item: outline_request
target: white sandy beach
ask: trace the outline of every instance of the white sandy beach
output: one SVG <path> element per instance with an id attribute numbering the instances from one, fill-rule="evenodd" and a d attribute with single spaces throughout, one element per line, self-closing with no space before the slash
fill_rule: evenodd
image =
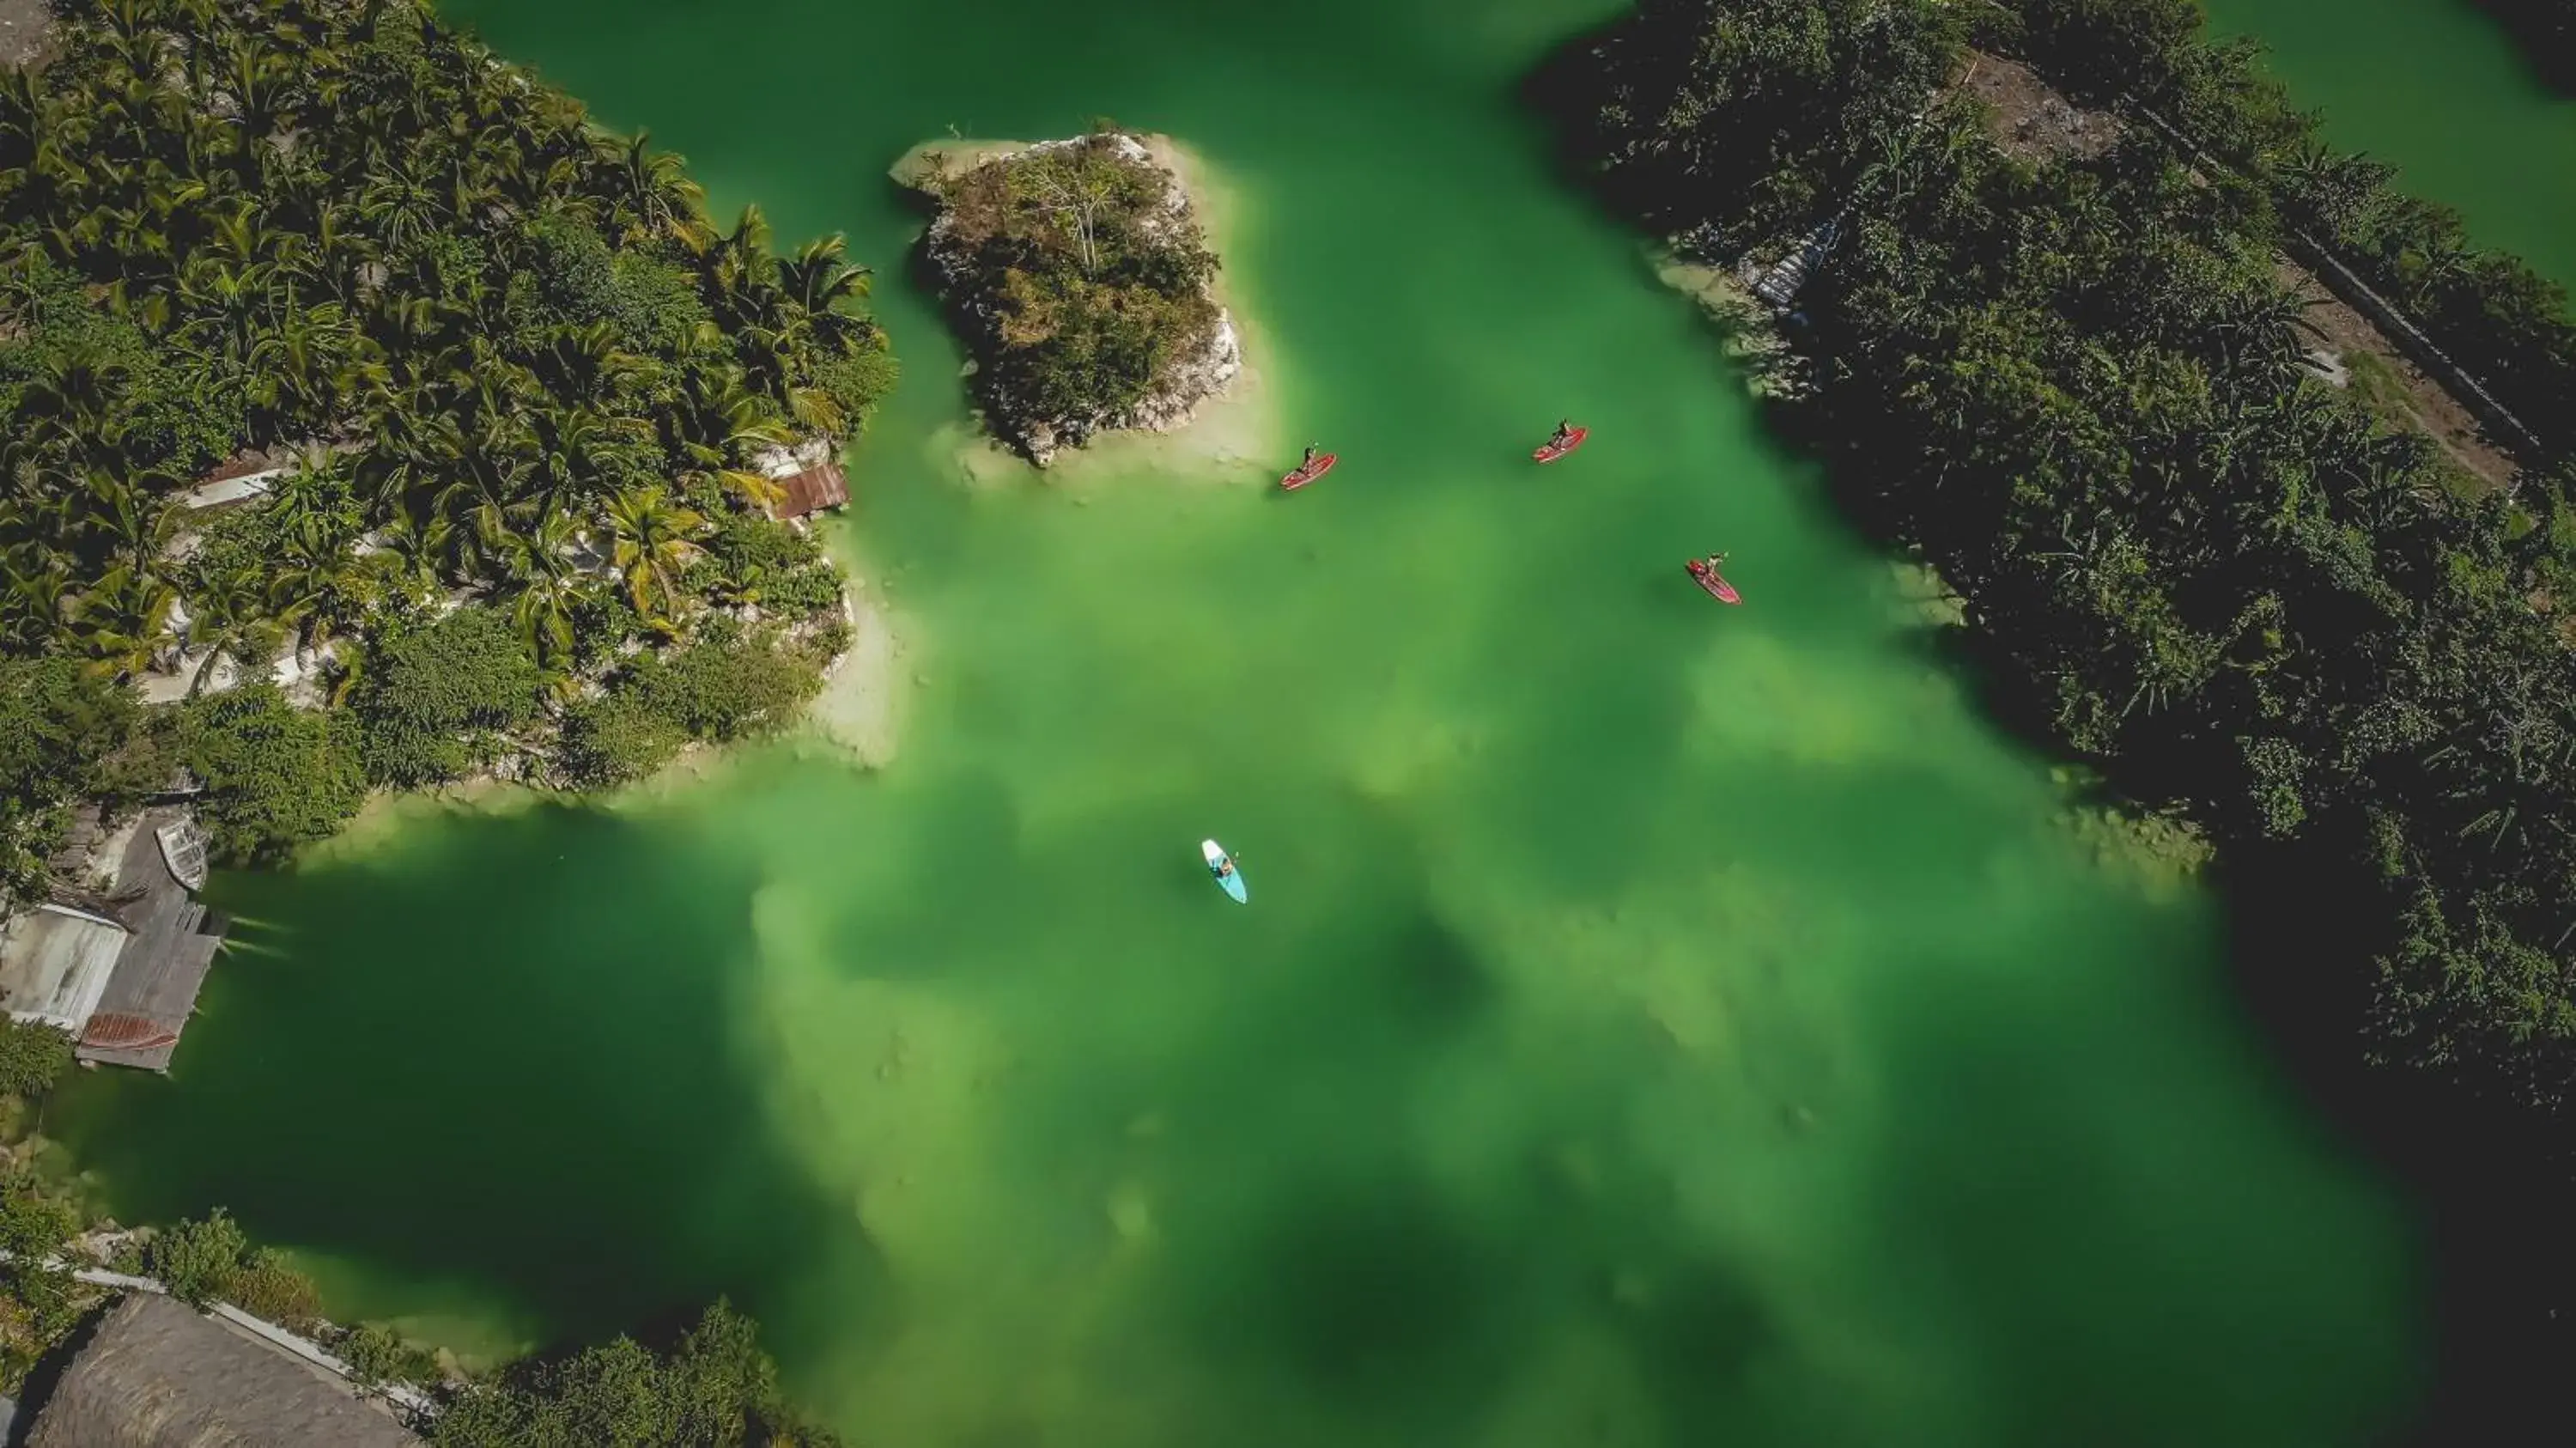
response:
<path id="1" fill-rule="evenodd" d="M 848 556 L 844 545 L 831 550 L 845 577 L 852 644 L 828 672 L 822 691 L 810 707 L 805 738 L 867 769 L 882 768 L 895 757 L 909 676 L 906 671 L 911 650 L 897 629 L 894 611 L 865 584 L 856 561 Z"/>

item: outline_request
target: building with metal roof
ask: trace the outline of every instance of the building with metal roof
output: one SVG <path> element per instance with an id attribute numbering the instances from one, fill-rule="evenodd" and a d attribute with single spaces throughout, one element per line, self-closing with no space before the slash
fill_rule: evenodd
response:
<path id="1" fill-rule="evenodd" d="M 14 1020 L 46 1024 L 76 1035 L 94 1014 L 132 932 L 116 920 L 50 902 L 18 914 L 0 926 L 0 999 Z"/>
<path id="2" fill-rule="evenodd" d="M 54 901 L 23 912 L 0 926 L 0 1007 L 16 1020 L 46 1023 L 75 1037 L 78 1060 L 164 1071 L 222 942 L 222 923 L 191 892 L 205 877 L 205 843 L 189 812 L 180 805 L 149 808 L 135 825 L 103 840 L 111 856 L 110 882 L 102 893 L 66 888 Z"/>

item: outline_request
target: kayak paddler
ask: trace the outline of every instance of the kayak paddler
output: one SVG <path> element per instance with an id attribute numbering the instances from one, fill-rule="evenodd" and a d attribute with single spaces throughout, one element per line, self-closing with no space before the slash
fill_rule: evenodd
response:
<path id="1" fill-rule="evenodd" d="M 1710 555 L 1702 562 L 1702 567 L 1710 573 L 1717 573 L 1730 555 L 1722 552 Z"/>
<path id="2" fill-rule="evenodd" d="M 1216 864 L 1216 873 L 1221 878 L 1229 876 L 1233 873 L 1233 866 L 1230 858 L 1221 857 Z"/>
<path id="3" fill-rule="evenodd" d="M 1550 446 L 1562 446 L 1570 440 L 1573 430 L 1569 419 L 1562 418 L 1550 441 Z"/>
<path id="4" fill-rule="evenodd" d="M 1320 451 L 1319 446 L 1311 443 L 1305 447 L 1300 467 L 1301 471 L 1312 466 L 1316 461 Z"/>

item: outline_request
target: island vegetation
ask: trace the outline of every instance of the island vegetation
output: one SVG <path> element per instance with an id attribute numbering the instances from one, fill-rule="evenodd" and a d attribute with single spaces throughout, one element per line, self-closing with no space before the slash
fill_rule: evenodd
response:
<path id="1" fill-rule="evenodd" d="M 927 147 L 914 182 L 939 208 L 922 244 L 927 267 L 975 354 L 977 390 L 989 430 L 1041 465 L 1103 431 L 1176 426 L 1201 401 L 1223 388 L 1240 367 L 1240 345 L 1211 288 L 1218 267 L 1180 180 L 1141 139 L 1104 124 L 1086 136 L 982 155 L 953 168 L 944 149 Z"/>
<path id="2" fill-rule="evenodd" d="M 47 66 L 0 85 L 0 667 L 40 687 L 7 703 L 34 726 L 0 774 L 0 848 L 21 883 L 64 804 L 193 771 L 210 835 L 231 860 L 267 861 L 337 827 L 371 788 L 433 785 L 485 773 L 560 785 L 609 785 L 652 770 L 690 739 L 723 740 L 777 723 L 812 693 L 845 637 L 841 578 L 811 537 L 770 517 L 776 458 L 853 435 L 892 376 L 883 337 L 861 308 L 868 278 L 831 238 L 780 258 L 756 209 L 719 228 L 676 158 L 591 125 L 578 106 L 446 26 L 416 0 L 66 0 Z M 261 490 L 211 506 L 200 480 L 261 463 L 277 469 Z M 148 691 L 169 707 L 130 708 L 117 686 Z"/>
<path id="3" fill-rule="evenodd" d="M 2576 1259 L 2553 1244 L 2569 1201 L 2567 1110 L 2576 1070 L 2576 507 L 2570 500 L 2576 345 L 2563 294 L 2513 258 L 2474 246 L 2454 214 L 2399 193 L 2387 166 L 2336 152 L 2262 71 L 2251 46 L 2209 42 L 2189 0 L 2025 0 L 2011 7 L 1918 0 L 1649 0 L 1557 58 L 1533 87 L 1561 120 L 1573 159 L 1615 208 L 1718 267 L 1827 249 L 1785 324 L 1809 383 L 1768 403 L 1781 426 L 1821 456 L 1854 516 L 1935 568 L 1965 606 L 1959 640 L 2004 715 L 2108 782 L 2128 808 L 2210 839 L 2250 996 L 2317 1083 L 2379 1147 L 2461 1209 L 2482 1360 L 2451 1406 L 2515 1422 L 2506 1380 L 2550 1381 L 2541 1309 L 2576 1283 Z M 2503 488 L 2467 480 L 2439 441 L 2315 372 L 2292 257 L 2362 276 L 2541 435 Z M 1994 117 L 1960 82 L 1980 56 L 2013 56 L 2113 122 L 2106 141 L 2043 154 L 1997 144 Z"/>

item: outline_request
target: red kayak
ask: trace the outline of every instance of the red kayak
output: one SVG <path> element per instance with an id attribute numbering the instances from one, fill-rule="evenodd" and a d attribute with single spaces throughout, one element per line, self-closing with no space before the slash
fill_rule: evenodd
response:
<path id="1" fill-rule="evenodd" d="M 1326 453 L 1318 456 L 1310 463 L 1304 464 L 1281 479 L 1280 485 L 1283 489 L 1292 491 L 1302 487 L 1331 470 L 1338 460 L 1338 454 Z"/>
<path id="2" fill-rule="evenodd" d="M 1726 604 L 1741 604 L 1741 598 L 1736 590 L 1702 559 L 1691 559 L 1686 564 L 1686 569 L 1700 586 L 1713 597 Z"/>
<path id="3" fill-rule="evenodd" d="M 1574 427 L 1563 442 L 1551 441 L 1535 450 L 1532 457 L 1536 463 L 1545 464 L 1561 458 L 1581 445 L 1588 437 L 1589 427 Z"/>

